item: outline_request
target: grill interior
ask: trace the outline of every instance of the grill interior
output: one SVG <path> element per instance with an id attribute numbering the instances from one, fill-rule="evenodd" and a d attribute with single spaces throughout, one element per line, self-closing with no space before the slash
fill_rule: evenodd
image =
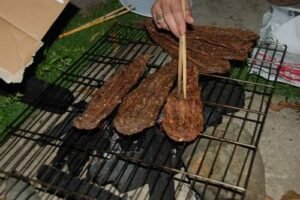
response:
<path id="1" fill-rule="evenodd" d="M 166 138 L 158 125 L 135 136 L 123 137 L 117 134 L 110 124 L 116 112 L 108 117 L 100 129 L 92 131 L 80 131 L 72 128 L 72 119 L 83 111 L 93 92 L 98 88 L 120 67 L 130 62 L 139 54 L 148 53 L 153 54 L 144 76 L 154 72 L 162 65 L 171 59 L 160 47 L 152 43 L 143 29 L 139 27 L 116 24 L 105 36 L 100 39 L 75 63 L 58 78 L 55 85 L 68 89 L 58 92 L 57 87 L 46 88 L 33 105 L 29 106 L 6 130 L 10 136 L 1 144 L 0 167 L 0 194 L 13 199 L 34 199 L 38 196 L 44 199 L 186 199 L 244 199 L 260 136 L 274 89 L 275 81 L 262 80 L 256 76 L 250 76 L 249 69 L 253 69 L 258 74 L 263 71 L 277 75 L 286 50 L 284 45 L 262 42 L 257 43 L 258 50 L 255 55 L 247 60 L 248 68 L 243 64 L 232 63 L 233 68 L 228 76 L 201 74 L 202 97 L 206 111 L 206 130 L 192 143 L 178 144 Z M 258 53 L 273 55 L 267 62 L 263 56 L 257 57 Z M 280 62 L 273 62 L 275 57 L 279 58 Z"/>

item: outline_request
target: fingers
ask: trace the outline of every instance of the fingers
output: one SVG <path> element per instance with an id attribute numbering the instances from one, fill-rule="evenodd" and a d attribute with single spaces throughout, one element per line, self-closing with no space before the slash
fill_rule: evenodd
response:
<path id="1" fill-rule="evenodd" d="M 166 23 L 170 31 L 177 37 L 179 37 L 180 36 L 179 29 L 176 19 L 176 17 L 178 18 L 173 11 L 176 9 L 174 7 L 173 9 L 172 1 L 171 1 L 169 0 L 162 0 L 162 10 L 164 17 Z M 183 15 L 181 11 L 181 17 L 183 20 Z M 174 2 L 173 5 L 175 2 L 179 2 L 177 0 L 175 1 L 173 1 Z M 179 14 L 180 13 L 175 13 L 177 14 Z M 182 4 L 178 5 L 181 6 L 181 5 Z M 180 0 L 179 1 L 180 2 Z"/>
<path id="2" fill-rule="evenodd" d="M 186 7 L 185 18 L 184 16 L 182 8 L 181 0 L 156 0 L 156 1 L 152 8 L 152 15 L 154 19 L 155 23 L 158 28 L 162 28 L 168 30 L 169 30 L 177 37 L 184 34 L 186 30 L 186 23 L 192 24 L 193 23 L 193 19 L 191 11 L 191 7 L 189 1 L 190 0 L 187 0 Z"/>
<path id="3" fill-rule="evenodd" d="M 154 21 L 157 27 L 160 28 L 164 29 L 169 30 L 168 26 L 165 21 L 164 16 L 162 11 L 161 6 L 159 1 L 158 1 L 153 5 L 151 10 Z"/>

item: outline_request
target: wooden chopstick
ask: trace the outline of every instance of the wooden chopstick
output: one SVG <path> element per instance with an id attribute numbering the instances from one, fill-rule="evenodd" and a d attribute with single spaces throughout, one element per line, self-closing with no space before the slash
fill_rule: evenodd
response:
<path id="1" fill-rule="evenodd" d="M 186 39 L 185 35 L 183 35 L 182 42 L 182 58 L 183 56 L 182 61 L 182 67 L 183 77 L 182 81 L 183 87 L 183 95 L 185 100 L 187 97 L 187 68 L 186 51 Z"/>
<path id="2" fill-rule="evenodd" d="M 119 16 L 127 13 L 133 9 L 135 9 L 130 5 L 127 7 L 122 7 L 115 10 L 107 14 L 87 23 L 76 28 L 61 34 L 60 36 L 59 34 L 59 38 L 63 38 L 64 37 L 75 33 L 93 26 L 104 22 Z"/>
<path id="3" fill-rule="evenodd" d="M 187 97 L 187 68 L 186 51 L 186 36 L 185 34 L 179 37 L 182 41 L 182 51 L 181 49 L 182 57 L 182 73 L 183 79 L 182 77 L 183 91 L 183 96 L 185 100 Z M 181 0 L 183 13 L 185 19 L 185 7 L 186 9 L 185 2 L 186 4 L 185 0 Z"/>
<path id="4" fill-rule="evenodd" d="M 182 89 L 181 91 L 182 83 L 182 70 L 183 72 L 182 65 L 182 49 L 183 51 L 182 46 L 182 37 L 180 37 L 179 40 L 179 48 L 178 63 L 178 79 L 177 77 L 178 81 L 177 85 L 178 91 L 177 90 L 178 94 L 178 97 L 180 97 L 181 93 Z"/>

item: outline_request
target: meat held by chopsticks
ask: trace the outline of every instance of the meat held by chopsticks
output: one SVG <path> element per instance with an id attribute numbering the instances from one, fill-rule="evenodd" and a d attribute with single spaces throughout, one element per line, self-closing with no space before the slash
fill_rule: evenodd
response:
<path id="1" fill-rule="evenodd" d="M 204 26 L 193 26 L 193 28 L 195 31 L 196 32 L 205 33 L 209 33 L 212 37 L 215 36 L 222 36 L 220 37 L 228 36 L 232 38 L 235 38 L 244 41 L 254 41 L 258 39 L 259 37 L 257 34 L 251 31 L 247 30 L 242 30 L 237 28 L 223 27 Z M 219 41 L 222 42 L 224 41 Z"/>
<path id="2" fill-rule="evenodd" d="M 167 99 L 166 103 L 164 107 L 163 112 L 162 126 L 167 136 L 176 141 L 181 142 L 188 142 L 192 141 L 203 131 L 203 127 L 204 123 L 202 111 L 203 107 L 200 97 L 200 88 L 198 82 L 199 74 L 197 68 L 193 65 L 187 66 L 187 97 L 185 100 L 182 95 L 178 96 L 177 88 L 174 89 L 171 94 Z"/>
<path id="3" fill-rule="evenodd" d="M 108 116 L 121 102 L 123 98 L 136 83 L 140 79 L 144 72 L 149 59 L 149 55 L 142 55 L 135 59 L 132 63 L 125 66 L 117 72 L 104 83 L 92 98 L 88 105 L 88 106 L 84 113 L 73 121 L 73 124 L 76 128 L 81 129 L 89 130 L 97 128 L 101 124 L 102 120 Z"/>
<path id="4" fill-rule="evenodd" d="M 203 73 L 225 73 L 229 71 L 230 69 L 230 63 L 226 60 L 217 58 L 213 59 L 207 56 L 203 55 L 191 50 L 192 49 L 187 49 L 187 61 L 188 63 L 192 63 L 197 66 L 199 70 Z M 178 58 L 178 41 L 175 40 L 171 35 L 158 31 L 156 27 L 151 23 L 153 22 L 146 22 L 145 27 L 150 36 L 152 40 L 158 44 L 169 54 L 174 58 Z"/>
<path id="5" fill-rule="evenodd" d="M 147 128 L 155 125 L 157 119 L 161 109 L 170 91 L 173 84 L 176 79 L 177 71 L 177 60 L 173 60 L 161 68 L 156 72 L 150 75 L 145 79 L 141 83 L 138 87 L 125 97 L 123 101 L 113 122 L 114 127 L 116 128 L 119 133 L 126 135 L 131 135 L 142 131 Z"/>
<path id="6" fill-rule="evenodd" d="M 196 65 L 201 73 L 225 73 L 230 70 L 230 64 L 228 60 L 233 60 L 244 61 L 252 50 L 254 43 L 258 38 L 258 35 L 254 32 L 242 30 L 234 28 L 226 28 L 203 26 L 193 26 L 192 30 L 187 30 L 186 34 L 187 48 L 187 57 L 188 63 L 192 63 Z M 147 20 L 144 25 L 152 40 L 158 44 L 168 53 L 174 58 L 177 58 L 178 54 L 178 40 L 172 36 L 169 32 L 158 30 L 150 20 Z"/>

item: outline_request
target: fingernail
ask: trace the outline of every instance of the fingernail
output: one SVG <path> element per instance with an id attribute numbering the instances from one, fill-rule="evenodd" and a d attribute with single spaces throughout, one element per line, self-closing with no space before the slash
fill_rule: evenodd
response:
<path id="1" fill-rule="evenodd" d="M 190 24 L 192 24 L 194 21 L 193 17 L 189 16 L 187 18 L 187 22 Z"/>
<path id="2" fill-rule="evenodd" d="M 185 33 L 185 29 L 183 27 L 179 27 L 179 33 L 180 35 L 184 35 Z"/>

